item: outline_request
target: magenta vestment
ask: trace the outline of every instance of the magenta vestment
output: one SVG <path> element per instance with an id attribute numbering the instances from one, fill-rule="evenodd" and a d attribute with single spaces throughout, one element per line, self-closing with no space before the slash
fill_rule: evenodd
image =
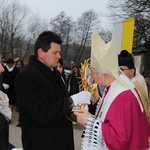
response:
<path id="1" fill-rule="evenodd" d="M 149 134 L 148 129 L 148 123 L 147 118 L 145 112 L 142 113 L 140 109 L 139 105 L 134 95 L 128 90 L 129 91 L 125 91 L 118 95 L 112 103 L 107 113 L 103 123 L 102 124 L 102 132 L 104 140 L 108 148 L 112 150 L 141 150 L 146 149 L 149 147 L 148 142 L 148 138 Z"/>
<path id="2" fill-rule="evenodd" d="M 148 120 L 145 111 L 142 110 L 137 99 L 133 93 L 116 80 L 113 83 L 105 89 L 105 93 L 102 98 L 99 102 L 97 108 L 95 118 L 88 118 L 88 120 L 85 126 L 83 134 L 82 149 L 83 150 L 107 150 L 105 149 L 114 150 L 144 150 L 149 148 L 148 138 L 150 134 L 149 133 L 149 129 Z"/>

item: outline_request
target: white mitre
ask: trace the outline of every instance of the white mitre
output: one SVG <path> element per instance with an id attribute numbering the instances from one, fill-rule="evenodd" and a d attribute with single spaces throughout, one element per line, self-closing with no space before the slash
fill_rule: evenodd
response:
<path id="1" fill-rule="evenodd" d="M 116 36 L 114 31 L 113 34 L 112 38 L 110 42 L 106 44 L 105 43 L 95 29 L 94 30 L 92 36 L 92 40 L 91 55 L 91 59 L 90 66 L 98 70 L 106 70 L 110 71 L 115 78 L 124 86 L 128 89 L 132 91 L 132 92 L 135 96 L 136 97 L 139 104 L 142 112 L 143 112 L 143 107 L 140 100 L 139 96 L 135 90 L 135 86 L 134 85 L 130 80 L 130 79 L 123 74 L 121 75 L 118 73 L 120 69 L 119 70 L 118 63 L 118 57 L 116 45 Z"/>
<path id="2" fill-rule="evenodd" d="M 92 42 L 91 59 L 91 67 L 92 67 L 98 70 L 108 70 L 112 72 L 113 75 L 115 72 L 115 76 L 118 76 L 118 58 L 116 48 L 115 36 L 114 33 L 112 39 L 109 43 L 105 44 L 105 43 L 99 35 L 95 29 L 94 29 L 92 37 Z"/>

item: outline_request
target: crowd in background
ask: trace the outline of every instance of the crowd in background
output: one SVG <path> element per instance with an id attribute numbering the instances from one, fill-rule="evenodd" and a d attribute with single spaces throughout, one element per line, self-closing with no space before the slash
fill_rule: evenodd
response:
<path id="1" fill-rule="evenodd" d="M 28 63 L 28 61 L 20 58 L 14 58 L 16 59 L 10 58 L 9 57 L 6 61 L 2 61 L 2 59 L 0 56 L 0 62 L 4 68 L 4 72 L 0 74 L 0 88 L 3 92 L 7 94 L 10 100 L 9 101 L 9 106 L 12 111 L 13 111 L 15 105 L 16 106 L 16 110 L 18 110 L 18 105 L 14 87 L 14 84 L 15 78 L 18 72 L 25 67 Z M 69 65 L 66 60 L 63 60 L 62 57 L 59 61 L 58 65 L 56 68 L 60 73 L 64 82 L 65 82 L 67 91 L 68 91 L 69 95 L 71 95 L 77 93 L 82 90 L 81 83 L 80 66 L 81 68 L 80 64 L 77 65 L 74 61 L 70 61 Z M 19 124 L 16 126 L 20 126 Z"/>
<path id="2" fill-rule="evenodd" d="M 9 106 L 12 112 L 13 112 L 15 106 L 16 107 L 16 111 L 18 111 L 18 106 L 17 99 L 14 86 L 15 78 L 20 70 L 22 70 L 28 63 L 28 61 L 20 58 L 14 58 L 16 59 L 10 58 L 9 58 L 5 61 L 4 62 L 0 56 L 0 62 L 4 68 L 4 72 L 0 74 L 0 88 L 3 92 L 7 94 L 9 98 Z M 67 91 L 69 92 L 69 96 L 70 95 L 80 92 L 78 91 L 81 91 L 81 87 L 80 83 L 81 83 L 80 69 L 80 65 L 75 64 L 75 62 L 71 60 L 69 66 L 67 62 L 61 58 L 59 61 L 58 65 L 56 68 L 59 70 L 63 80 L 65 82 Z M 16 125 L 19 126 L 21 125 Z"/>
<path id="3" fill-rule="evenodd" d="M 18 72 L 25 67 L 28 63 L 28 61 L 20 58 L 14 58 L 16 59 L 10 58 L 9 57 L 6 61 L 2 61 L 2 58 L 0 58 L 0 62 L 4 68 L 4 72 L 0 74 L 0 88 L 3 92 L 7 94 L 10 100 L 9 101 L 9 106 L 12 112 L 14 108 L 16 105 L 16 110 L 18 110 L 18 106 L 17 99 L 15 92 L 14 85 L 15 78 Z M 62 57 L 59 61 L 58 65 L 56 68 L 60 73 L 65 84 L 66 84 L 66 88 L 69 94 L 70 95 L 75 94 L 81 91 L 82 89 L 81 84 L 81 80 L 80 69 L 81 65 L 79 64 L 77 65 L 74 61 L 70 61 L 69 65 L 65 59 L 64 61 Z M 102 87 L 98 86 L 98 89 Z M 16 125 L 19 126 L 20 126 L 20 124 Z M 102 96 L 102 93 L 101 94 Z"/>

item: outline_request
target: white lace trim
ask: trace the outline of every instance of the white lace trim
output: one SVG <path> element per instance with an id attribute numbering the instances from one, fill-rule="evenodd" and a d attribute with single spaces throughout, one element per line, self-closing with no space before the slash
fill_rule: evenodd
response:
<path id="1" fill-rule="evenodd" d="M 86 125 L 85 126 L 83 134 L 82 147 L 82 149 L 80 150 L 108 150 L 108 149 L 104 141 L 102 134 L 101 127 L 101 123 L 100 121 L 93 118 L 89 118 Z"/>

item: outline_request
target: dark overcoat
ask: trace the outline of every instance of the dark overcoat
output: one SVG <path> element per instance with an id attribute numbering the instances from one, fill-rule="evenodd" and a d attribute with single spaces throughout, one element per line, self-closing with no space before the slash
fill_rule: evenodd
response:
<path id="1" fill-rule="evenodd" d="M 31 56 L 28 65 L 23 69 L 19 73 L 16 78 L 15 87 L 19 104 L 20 119 L 22 132 L 22 141 L 24 150 L 74 150 L 73 133 L 73 129 L 71 121 L 67 119 L 66 114 L 70 111 L 69 104 L 69 100 L 67 92 L 65 87 L 61 79 L 60 75 L 58 71 L 54 69 L 53 71 L 47 67 L 35 58 L 35 56 Z"/>
<path id="2" fill-rule="evenodd" d="M 9 104 L 15 105 L 16 101 L 17 97 L 16 99 L 16 94 L 14 85 L 15 79 L 19 71 L 19 69 L 15 67 L 14 68 L 13 70 L 9 72 L 7 68 L 8 67 L 4 67 L 4 72 L 2 74 L 2 83 L 8 84 L 9 86 L 9 88 L 8 89 L 4 89 L 2 85 L 2 90 L 6 95 L 7 93 L 7 95 L 9 99 Z"/>

